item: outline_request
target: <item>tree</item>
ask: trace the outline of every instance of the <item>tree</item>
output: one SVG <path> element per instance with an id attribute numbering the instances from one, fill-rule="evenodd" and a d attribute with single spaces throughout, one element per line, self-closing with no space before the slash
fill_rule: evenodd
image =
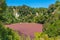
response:
<path id="1" fill-rule="evenodd" d="M 12 30 L 13 29 L 6 28 L 2 23 L 1 21 L 0 24 L 0 39 L 3 40 L 20 40 L 20 37 L 17 32 Z"/>
<path id="2" fill-rule="evenodd" d="M 47 34 L 48 34 L 49 37 L 55 37 L 60 35 L 60 20 L 59 16 L 60 14 L 58 12 L 57 14 L 58 10 L 57 12 L 55 14 L 50 16 L 48 20 L 49 21 L 46 21 L 45 25 L 44 23 L 43 31 Z"/>
<path id="3" fill-rule="evenodd" d="M 5 20 L 3 17 L 3 13 L 6 9 L 7 5 L 6 7 L 6 2 L 5 1 L 7 0 L 0 0 L 0 19 L 1 21 Z"/>
<path id="4" fill-rule="evenodd" d="M 46 34 L 48 34 L 49 37 L 55 37 L 60 35 L 60 22 L 59 24 L 60 20 L 56 20 L 56 21 L 52 23 L 52 24 L 47 22 L 47 23 L 44 24 L 44 29 L 43 29 Z"/>
<path id="5" fill-rule="evenodd" d="M 0 13 L 1 13 L 6 10 L 6 2 L 5 1 L 7 0 L 0 0 Z"/>

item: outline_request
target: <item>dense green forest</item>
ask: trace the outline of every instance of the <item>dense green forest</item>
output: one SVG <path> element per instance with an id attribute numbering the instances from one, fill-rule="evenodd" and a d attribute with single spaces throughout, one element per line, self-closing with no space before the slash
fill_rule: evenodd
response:
<path id="1" fill-rule="evenodd" d="M 22 23 L 26 22 L 31 23 L 31 22 L 44 24 L 46 22 L 50 20 L 49 17 L 55 16 L 51 14 L 57 14 L 55 11 L 56 9 L 59 10 L 59 4 L 60 6 L 59 1 L 55 1 L 57 2 L 55 4 L 51 4 L 48 8 L 32 8 L 28 6 L 24 5 L 22 6 L 7 6 L 5 3 L 3 7 L 3 4 L 1 4 L 2 9 L 1 12 L 4 11 L 1 15 L 2 15 L 0 19 L 0 20 L 6 24 L 11 24 L 13 23 L 24 22 Z M 0 9 L 1 9 L 1 8 L 0 7 Z M 5 10 L 5 8 L 6 8 L 6 9 Z"/>
<path id="2" fill-rule="evenodd" d="M 18 35 L 18 33 L 11 29 L 7 28 L 4 26 L 5 24 L 21 23 L 21 22 L 24 23 L 27 22 L 27 23 L 39 23 L 39 24 L 43 24 L 43 33 L 36 33 L 36 35 L 35 35 L 36 37 L 34 38 L 34 40 L 60 40 L 60 1 L 58 0 L 55 2 L 55 4 L 52 4 L 48 8 L 32 8 L 26 5 L 23 5 L 23 6 L 7 6 L 6 2 L 5 2 L 6 0 L 0 0 L 0 40 L 21 40 L 21 36 Z M 30 37 L 27 37 L 26 40 L 30 40 Z M 4 24 L 4 25 L 3 24 Z"/>

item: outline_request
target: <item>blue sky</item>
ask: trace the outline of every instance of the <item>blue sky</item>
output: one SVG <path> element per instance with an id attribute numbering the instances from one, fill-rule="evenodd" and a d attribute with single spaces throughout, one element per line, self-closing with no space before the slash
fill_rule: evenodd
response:
<path id="1" fill-rule="evenodd" d="M 46 7 L 46 8 L 51 4 L 55 3 L 56 0 L 6 0 L 7 5 L 10 6 L 18 6 L 25 5 L 36 8 L 42 7 Z"/>

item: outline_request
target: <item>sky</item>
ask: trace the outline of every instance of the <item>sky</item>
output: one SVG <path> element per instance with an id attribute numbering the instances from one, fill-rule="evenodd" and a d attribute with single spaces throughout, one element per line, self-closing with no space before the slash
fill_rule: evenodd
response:
<path id="1" fill-rule="evenodd" d="M 20 6 L 25 5 L 36 8 L 43 7 L 48 8 L 50 6 L 48 5 L 54 4 L 56 0 L 6 0 L 7 5 L 10 6 Z"/>

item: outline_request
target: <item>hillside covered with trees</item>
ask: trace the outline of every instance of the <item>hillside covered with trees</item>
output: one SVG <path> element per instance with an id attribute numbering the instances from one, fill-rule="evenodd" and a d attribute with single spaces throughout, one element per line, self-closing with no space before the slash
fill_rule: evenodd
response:
<path id="1" fill-rule="evenodd" d="M 30 23 L 36 23 L 43 24 L 43 33 L 37 33 L 35 34 L 35 38 L 32 39 L 35 40 L 60 40 L 60 0 L 58 0 L 54 3 L 56 4 L 52 4 L 47 8 L 42 8 L 44 7 L 40 8 L 32 8 L 26 5 L 20 6 L 7 6 L 6 1 L 7 0 L 0 0 L 0 40 L 21 40 L 21 35 L 20 37 L 17 32 L 11 29 L 5 27 L 4 25 L 7 24 L 20 23 L 27 23 L 25 22 Z M 31 40 L 29 36 L 25 39 L 27 40 Z M 22 37 L 23 38 L 25 36 Z M 22 40 L 23 40 L 24 39 L 22 39 Z"/>

